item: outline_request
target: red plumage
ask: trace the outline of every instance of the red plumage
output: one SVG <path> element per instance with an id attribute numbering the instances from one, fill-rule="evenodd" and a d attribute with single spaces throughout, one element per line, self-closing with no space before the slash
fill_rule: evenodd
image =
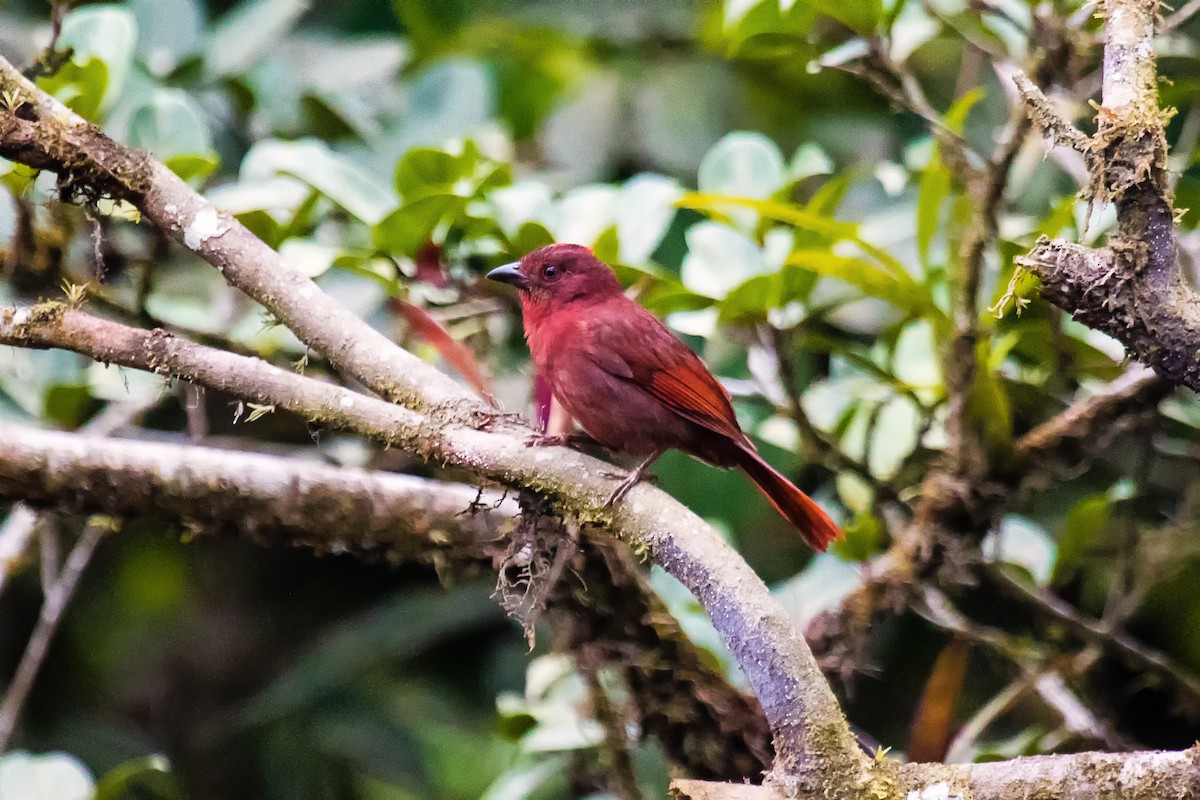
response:
<path id="1" fill-rule="evenodd" d="M 586 248 L 576 245 L 556 244 L 534 251 L 519 262 L 493 271 L 488 277 L 516 285 L 520 291 L 526 338 L 539 376 L 544 377 L 558 401 L 590 437 L 611 450 L 649 457 L 614 497 L 618 497 L 640 477 L 641 470 L 666 449 L 680 449 L 717 466 L 740 468 L 814 549 L 823 550 L 841 533 L 823 510 L 762 458 L 737 423 L 728 395 L 699 358 L 648 311 L 624 295 L 612 271 Z"/>

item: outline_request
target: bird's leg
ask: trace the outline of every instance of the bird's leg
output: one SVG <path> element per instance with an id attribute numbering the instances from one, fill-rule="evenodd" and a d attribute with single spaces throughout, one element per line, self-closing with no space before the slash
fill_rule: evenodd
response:
<path id="1" fill-rule="evenodd" d="M 645 478 L 645 473 L 660 456 L 665 452 L 666 448 L 658 448 L 628 474 L 606 502 L 606 506 L 612 506 L 622 499 L 631 489 Z"/>
<path id="2" fill-rule="evenodd" d="M 540 433 L 534 434 L 526 438 L 525 447 L 560 446 L 586 446 L 599 444 L 585 433 L 576 432 L 558 435 L 548 435 Z"/>

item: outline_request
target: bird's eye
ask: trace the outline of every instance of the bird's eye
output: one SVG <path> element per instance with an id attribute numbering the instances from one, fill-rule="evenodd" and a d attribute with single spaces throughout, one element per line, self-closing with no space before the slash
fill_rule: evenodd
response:
<path id="1" fill-rule="evenodd" d="M 561 268 L 554 264 L 545 266 L 542 270 L 542 277 L 548 280 L 555 280 L 561 273 Z"/>

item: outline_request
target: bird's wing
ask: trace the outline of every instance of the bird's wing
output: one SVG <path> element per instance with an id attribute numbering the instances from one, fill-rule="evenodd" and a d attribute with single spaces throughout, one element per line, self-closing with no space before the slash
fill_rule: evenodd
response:
<path id="1" fill-rule="evenodd" d="M 589 354 L 597 365 L 614 376 L 625 380 L 646 392 L 683 417 L 701 426 L 754 449 L 738 424 L 727 393 L 696 354 L 676 337 L 655 317 L 636 303 L 623 297 L 620 304 L 610 304 L 590 318 L 586 324 Z"/>

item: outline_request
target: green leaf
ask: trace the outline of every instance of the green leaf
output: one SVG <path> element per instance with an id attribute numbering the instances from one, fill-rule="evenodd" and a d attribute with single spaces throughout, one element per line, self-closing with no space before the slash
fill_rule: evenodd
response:
<path id="1" fill-rule="evenodd" d="M 173 89 L 161 89 L 155 91 L 147 101 L 137 108 L 131 117 L 129 134 L 131 146 L 149 150 L 184 180 L 204 177 L 217 167 L 216 155 L 213 149 L 206 119 L 193 99 L 184 91 Z"/>
<path id="2" fill-rule="evenodd" d="M 887 401 L 877 414 L 869 452 L 869 466 L 873 474 L 883 479 L 893 478 L 898 468 L 918 444 L 917 434 L 920 428 L 919 409 L 909 397 L 899 396 Z"/>
<path id="3" fill-rule="evenodd" d="M 412 256 L 425 244 L 433 239 L 435 231 L 445 220 L 463 213 L 469 199 L 451 194 L 433 194 L 405 204 L 381 220 L 372 230 L 373 245 L 380 250 Z"/>
<path id="4" fill-rule="evenodd" d="M 865 562 L 880 551 L 884 540 L 884 529 L 882 521 L 870 511 L 859 511 L 843 528 L 844 538 L 834 542 L 833 551 L 843 561 Z"/>
<path id="5" fill-rule="evenodd" d="M 1026 517 L 1010 514 L 1002 520 L 997 530 L 987 536 L 980 547 L 986 558 L 1005 562 L 1024 569 L 1039 586 L 1049 582 L 1056 555 L 1056 545 L 1042 527 Z"/>
<path id="6" fill-rule="evenodd" d="M 946 126 L 955 133 L 961 134 L 968 114 L 973 107 L 987 95 L 982 87 L 975 87 L 963 94 L 945 114 L 944 119 Z"/>
<path id="7" fill-rule="evenodd" d="M 554 238 L 550 231 L 539 223 L 530 221 L 522 224 L 510 239 L 511 252 L 515 254 L 524 254 L 554 242 Z"/>
<path id="8" fill-rule="evenodd" d="M 324 195 L 351 214 L 369 225 L 375 225 L 396 208 L 397 198 L 390 188 L 350 159 L 331 151 L 324 142 L 311 138 L 293 142 L 267 141 L 257 143 L 253 150 L 253 176 L 246 175 L 248 164 L 243 162 L 243 177 L 269 178 L 273 175 L 287 175 L 298 179 Z"/>
<path id="9" fill-rule="evenodd" d="M 806 624 L 822 612 L 835 608 L 853 591 L 862 585 L 864 573 L 860 566 L 846 561 L 831 553 L 818 553 L 799 574 L 772 588 L 772 593 L 785 608 L 799 630 L 803 630 Z"/>
<path id="10" fill-rule="evenodd" d="M 723 209 L 742 207 L 753 209 L 765 217 L 804 230 L 812 231 L 835 241 L 850 241 L 876 260 L 890 272 L 897 276 L 911 277 L 904 265 L 885 251 L 863 240 L 858 234 L 859 226 L 853 223 L 845 222 L 791 204 L 770 200 L 764 200 L 699 193 L 688 193 L 679 203 L 684 207 L 717 214 L 724 213 Z"/>
<path id="11" fill-rule="evenodd" d="M 1060 583 L 1070 580 L 1082 565 L 1087 551 L 1098 541 L 1103 541 L 1104 535 L 1110 523 L 1112 512 L 1112 498 L 1109 493 L 1099 493 L 1083 497 L 1073 506 L 1067 516 L 1058 539 L 1058 551 L 1052 575 L 1052 583 Z"/>
<path id="12" fill-rule="evenodd" d="M 699 167 L 698 186 L 702 193 L 761 199 L 768 197 L 783 185 L 785 178 L 784 161 L 777 146 L 762 134 L 750 132 L 733 132 L 722 138 L 705 156 Z"/>
<path id="13" fill-rule="evenodd" d="M 124 88 L 132 63 L 137 37 L 137 22 L 130 11 L 116 4 L 98 4 L 76 9 L 65 16 L 57 46 L 60 50 L 73 49 L 71 61 L 78 65 L 86 65 L 92 58 L 101 61 L 107 69 L 107 80 L 103 90 L 103 99 L 96 105 L 103 110 L 110 108 Z"/>
<path id="14" fill-rule="evenodd" d="M 246 0 L 225 14 L 213 27 L 205 47 L 205 69 L 208 74 L 215 77 L 230 76 L 244 72 L 273 50 L 284 36 L 295 26 L 301 16 L 310 7 L 310 0 Z"/>
<path id="15" fill-rule="evenodd" d="M 698 294 L 721 300 L 733 289 L 748 279 L 767 272 L 767 265 L 757 245 L 734 228 L 715 222 L 707 221 L 691 226 L 685 234 L 688 247 L 681 269 L 681 282 L 690 290 Z"/>
<path id="16" fill-rule="evenodd" d="M 882 0 L 851 0 L 839 2 L 839 0 L 807 0 L 808 4 L 814 9 L 839 21 L 859 34 L 869 34 L 874 31 L 882 16 Z"/>
<path id="17" fill-rule="evenodd" d="M 997 457 L 1011 450 L 1013 435 L 1013 417 L 1011 405 L 1003 383 L 998 374 L 988 369 L 985 358 L 981 357 L 977 369 L 976 380 L 969 402 L 971 416 L 983 431 L 984 444 L 990 453 Z M 987 343 L 980 342 L 981 350 Z"/>
<path id="18" fill-rule="evenodd" d="M 466 0 L 393 0 L 392 6 L 397 18 L 402 22 L 406 33 L 424 57 L 444 50 L 467 18 L 468 5 Z"/>
<path id="19" fill-rule="evenodd" d="M 406 153 L 397 165 L 395 177 L 395 186 L 405 201 L 411 201 L 429 194 L 440 193 L 445 194 L 450 193 L 455 183 L 473 168 L 474 164 L 445 152 L 429 148 L 414 148 Z"/>
<path id="20" fill-rule="evenodd" d="M 73 429 L 84 423 L 96 409 L 97 403 L 86 385 L 57 383 L 49 387 L 43 397 L 45 419 L 52 421 L 64 429 Z"/>
<path id="21" fill-rule="evenodd" d="M 99 58 L 91 58 L 83 62 L 72 60 L 66 64 L 53 76 L 39 78 L 37 82 L 38 87 L 55 97 L 73 111 L 88 121 L 95 122 L 99 121 L 101 107 L 104 102 L 109 82 L 109 75 L 107 65 Z"/>
<path id="22" fill-rule="evenodd" d="M 109 770 L 100 780 L 97 786 L 94 800 L 125 800 L 134 792 L 136 797 L 157 800 L 181 800 L 184 796 L 179 784 L 172 774 L 169 760 L 161 755 L 152 755 L 125 762 Z"/>
<path id="23" fill-rule="evenodd" d="M 950 171 L 941 160 L 939 151 L 935 146 L 932 158 L 922 175 L 917 204 L 916 234 L 918 255 L 928 274 L 931 245 L 941 226 L 941 208 L 944 200 L 950 191 L 951 179 Z"/>
<path id="24" fill-rule="evenodd" d="M 673 179 L 653 174 L 641 174 L 632 178 L 622 187 L 615 211 L 616 234 L 619 242 L 619 261 L 628 264 L 643 264 L 648 261 L 662 240 L 676 214 L 676 203 L 683 194 L 683 190 L 679 183 Z"/>
<path id="25" fill-rule="evenodd" d="M 915 314 L 930 315 L 941 313 L 934 304 L 927 287 L 916 282 L 906 272 L 899 274 L 885 271 L 864 260 L 835 255 L 824 249 L 795 250 L 788 258 L 787 264 L 824 276 L 836 278 L 853 286 L 866 295 L 879 298 Z"/>

